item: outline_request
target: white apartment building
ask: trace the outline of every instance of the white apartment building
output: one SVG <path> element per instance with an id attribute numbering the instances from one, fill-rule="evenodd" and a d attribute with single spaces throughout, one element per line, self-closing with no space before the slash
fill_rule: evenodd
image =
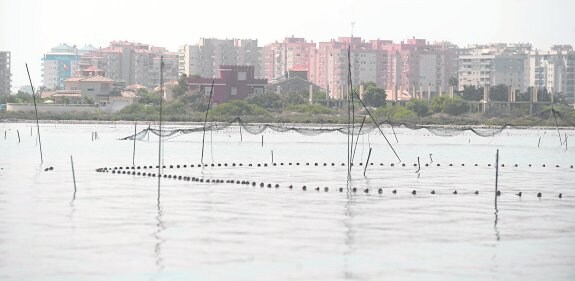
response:
<path id="1" fill-rule="evenodd" d="M 461 90 L 466 86 L 482 86 L 486 85 L 493 86 L 500 84 L 507 85 L 517 90 L 526 91 L 529 85 L 529 65 L 528 54 L 531 49 L 531 45 L 527 44 L 508 45 L 506 44 L 494 44 L 487 46 L 470 46 L 468 52 L 459 56 L 459 90 Z"/>
<path id="2" fill-rule="evenodd" d="M 263 77 L 262 56 L 262 48 L 258 47 L 258 40 L 246 39 L 223 39 L 201 38 L 199 43 L 195 45 L 187 45 L 181 46 L 178 52 L 178 70 L 180 74 L 193 75 L 200 75 L 201 77 L 214 78 L 218 76 L 218 69 L 220 65 L 251 65 L 255 67 L 255 73 L 256 77 Z"/>
<path id="3" fill-rule="evenodd" d="M 529 53 L 529 86 L 541 88 L 544 87 L 553 94 L 562 93 L 571 101 L 575 98 L 575 88 L 574 81 L 575 69 L 574 71 L 575 55 L 572 46 L 567 45 L 554 46 L 549 50 L 542 51 L 538 50 L 534 50 Z"/>

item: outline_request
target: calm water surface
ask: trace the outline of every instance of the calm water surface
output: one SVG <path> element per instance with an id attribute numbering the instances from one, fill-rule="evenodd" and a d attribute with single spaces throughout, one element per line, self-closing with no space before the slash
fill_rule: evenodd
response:
<path id="1" fill-rule="evenodd" d="M 237 127 L 206 134 L 204 163 L 215 163 L 215 167 L 197 168 L 201 161 L 202 133 L 171 137 L 164 144 L 165 174 L 200 178 L 257 182 L 257 186 L 220 183 L 201 183 L 161 178 L 161 205 L 157 204 L 157 178 L 96 172 L 96 168 L 132 166 L 133 142 L 117 140 L 133 133 L 133 125 L 98 125 L 40 124 L 45 161 L 41 166 L 36 136 L 30 124 L 0 124 L 0 280 L 384 280 L 575 280 L 575 168 L 575 147 L 561 146 L 556 130 L 509 130 L 488 139 L 466 133 L 451 137 L 437 137 L 424 130 L 397 129 L 397 143 L 389 128 L 385 130 L 405 166 L 397 160 L 382 137 L 374 132 L 359 137 L 352 175 L 352 186 L 359 190 L 349 197 L 345 191 L 347 176 L 345 167 L 340 166 L 346 159 L 347 137 L 337 132 L 313 136 L 267 131 L 262 135 L 239 134 Z M 135 165 L 158 165 L 158 137 L 152 136 L 136 142 Z M 494 210 L 495 150 L 500 149 L 500 167 L 498 213 Z M 74 158 L 77 192 L 73 201 L 74 193 L 70 156 Z M 279 188 L 260 188 L 258 183 L 279 184 Z M 363 174 L 370 146 L 372 163 Z M 571 139 L 575 140 L 575 131 L 560 131 Z M 92 140 L 92 132 L 98 132 L 99 139 Z M 277 167 L 271 164 L 272 150 Z M 421 169 L 414 167 L 419 156 Z M 156 169 L 138 171 L 156 173 Z M 140 124 L 138 131 L 149 125 Z"/>

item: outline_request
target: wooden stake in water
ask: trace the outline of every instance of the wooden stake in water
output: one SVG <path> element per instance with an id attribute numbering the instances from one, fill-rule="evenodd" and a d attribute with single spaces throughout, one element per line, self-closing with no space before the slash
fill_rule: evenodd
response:
<path id="1" fill-rule="evenodd" d="M 351 162 L 353 162 L 355 154 L 357 147 L 357 145 L 359 141 L 359 136 L 361 135 L 361 131 L 364 125 L 366 118 L 366 116 L 364 116 L 358 132 L 355 144 L 352 155 L 351 160 Z"/>
<path id="2" fill-rule="evenodd" d="M 17 132 L 19 143 L 21 142 L 19 131 L 18 129 Z"/>
<path id="3" fill-rule="evenodd" d="M 499 164 L 498 166 L 499 158 L 499 151 L 497 148 L 496 157 L 496 162 L 495 167 L 496 165 L 495 185 L 495 208 L 497 211 L 497 207 L 498 191 L 498 170 Z"/>
<path id="4" fill-rule="evenodd" d="M 31 79 L 29 71 L 27 64 L 25 64 L 32 92 L 33 99 L 34 103 L 35 113 L 37 127 L 38 139 L 40 154 L 41 159 L 41 163 L 43 163 L 43 157 L 41 140 L 39 127 L 38 114 L 36 101 L 36 97 L 33 85 Z"/>
<path id="5" fill-rule="evenodd" d="M 372 148 L 370 147 L 366 163 L 365 164 L 363 176 L 364 175 L 365 177 L 367 166 L 368 168 L 370 156 L 372 151 Z"/>
<path id="6" fill-rule="evenodd" d="M 137 124 L 137 122 L 135 122 L 134 125 L 134 134 L 133 151 L 133 166 L 135 166 L 135 157 L 136 141 Z"/>
<path id="7" fill-rule="evenodd" d="M 240 140 L 240 142 L 243 142 L 242 127 L 241 122 L 240 124 L 238 120 L 239 126 Z"/>
<path id="8" fill-rule="evenodd" d="M 420 158 L 419 157 L 417 158 L 418 164 L 418 170 L 414 173 L 418 173 L 419 172 L 421 168 L 420 163 Z"/>
<path id="9" fill-rule="evenodd" d="M 205 142 L 205 138 L 206 128 L 209 110 L 210 108 L 212 97 L 214 90 L 214 86 L 215 80 L 212 80 L 212 84 L 211 85 L 209 98 L 206 112 L 203 129 L 202 145 L 201 160 L 202 165 L 203 163 L 204 150 Z"/>
<path id="10" fill-rule="evenodd" d="M 73 199 L 75 199 L 77 189 L 76 184 L 75 174 L 73 158 L 71 154 L 70 158 L 71 162 L 72 173 L 73 177 L 74 189 Z"/>
<path id="11" fill-rule="evenodd" d="M 271 161 L 272 165 L 274 162 L 274 154 L 272 149 L 271 151 Z"/>

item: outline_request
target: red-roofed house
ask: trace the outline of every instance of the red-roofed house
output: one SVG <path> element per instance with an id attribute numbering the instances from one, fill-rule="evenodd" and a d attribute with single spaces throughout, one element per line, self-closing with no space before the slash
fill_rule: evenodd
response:
<path id="1" fill-rule="evenodd" d="M 103 99 L 107 97 L 112 89 L 113 84 L 114 80 L 101 76 L 86 77 L 88 78 L 80 77 L 73 77 L 69 78 L 64 81 L 64 88 L 68 91 L 77 90 L 81 91 L 82 95 L 91 97 L 95 100 Z"/>
<path id="2" fill-rule="evenodd" d="M 212 100 L 215 103 L 221 103 L 233 100 L 245 99 L 248 95 L 257 94 L 263 94 L 264 88 L 267 84 L 267 79 L 255 79 L 254 76 L 255 70 L 254 66 L 236 65 L 221 65 L 219 68 L 219 78 L 188 78 L 189 90 L 199 90 L 205 95 L 209 97 L 212 83 L 213 80 L 214 84 L 214 90 Z"/>

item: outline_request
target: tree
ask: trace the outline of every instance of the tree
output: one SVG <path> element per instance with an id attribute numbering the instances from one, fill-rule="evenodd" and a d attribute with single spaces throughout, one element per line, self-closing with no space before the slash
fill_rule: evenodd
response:
<path id="1" fill-rule="evenodd" d="M 231 117 L 252 116 L 265 117 L 270 116 L 270 113 L 262 107 L 249 103 L 244 100 L 234 100 L 219 105 L 213 108 L 210 112 L 212 116 L 221 117 Z"/>
<path id="2" fill-rule="evenodd" d="M 33 96 L 27 93 L 22 91 L 17 91 L 19 92 L 15 95 L 8 95 L 7 99 L 7 103 L 29 103 L 33 102 Z"/>
<path id="3" fill-rule="evenodd" d="M 431 99 L 431 108 L 432 112 L 437 113 L 445 112 L 444 111 L 445 105 L 450 98 L 447 96 L 437 96 Z"/>
<path id="4" fill-rule="evenodd" d="M 378 107 L 385 105 L 386 99 L 386 94 L 384 89 L 378 88 L 376 84 L 372 82 L 368 82 L 364 83 L 364 89 L 363 100 L 364 102 L 367 106 Z"/>
<path id="5" fill-rule="evenodd" d="M 462 98 L 469 101 L 479 101 L 483 99 L 483 87 L 478 87 L 465 85 L 463 90 L 461 93 Z"/>
<path id="6" fill-rule="evenodd" d="M 429 105 L 426 101 L 422 100 L 414 99 L 412 99 L 407 103 L 406 108 L 416 113 L 418 117 L 424 117 L 428 115 L 429 115 Z"/>
<path id="7" fill-rule="evenodd" d="M 247 98 L 246 101 L 251 104 L 254 104 L 260 106 L 269 110 L 279 110 L 283 108 L 284 104 L 280 95 L 272 92 L 271 93 L 267 93 L 259 95 L 254 95 Z"/>
<path id="8" fill-rule="evenodd" d="M 489 96 L 492 101 L 507 101 L 508 99 L 508 88 L 506 85 L 502 84 L 498 84 L 498 85 L 491 87 Z"/>
<path id="9" fill-rule="evenodd" d="M 177 101 L 182 103 L 187 106 L 192 110 L 198 112 L 204 112 L 207 110 L 208 104 L 208 97 L 204 96 L 200 91 L 194 91 L 192 92 L 188 92 L 182 96 L 178 97 Z"/>
<path id="10" fill-rule="evenodd" d="M 155 92 L 149 92 L 145 91 L 140 93 L 138 102 L 143 104 L 154 105 L 159 105 L 160 103 L 160 94 Z"/>
<path id="11" fill-rule="evenodd" d="M 468 112 L 469 108 L 468 104 L 461 98 L 459 97 L 455 97 L 452 99 L 448 99 L 444 105 L 444 112 L 450 115 L 460 115 L 464 113 Z"/>
<path id="12" fill-rule="evenodd" d="M 176 98 L 185 95 L 188 91 L 188 78 L 186 74 L 182 74 L 178 80 L 178 84 L 173 88 L 173 93 Z"/>
<path id="13" fill-rule="evenodd" d="M 458 77 L 451 77 L 449 78 L 448 83 L 449 86 L 453 86 L 456 91 L 458 88 L 459 82 L 457 78 Z"/>
<path id="14" fill-rule="evenodd" d="M 282 101 L 282 102 L 285 106 L 292 105 L 304 104 L 308 102 L 309 96 L 304 95 L 306 94 L 295 92 L 297 93 L 289 93 L 283 94 L 281 95 Z"/>

